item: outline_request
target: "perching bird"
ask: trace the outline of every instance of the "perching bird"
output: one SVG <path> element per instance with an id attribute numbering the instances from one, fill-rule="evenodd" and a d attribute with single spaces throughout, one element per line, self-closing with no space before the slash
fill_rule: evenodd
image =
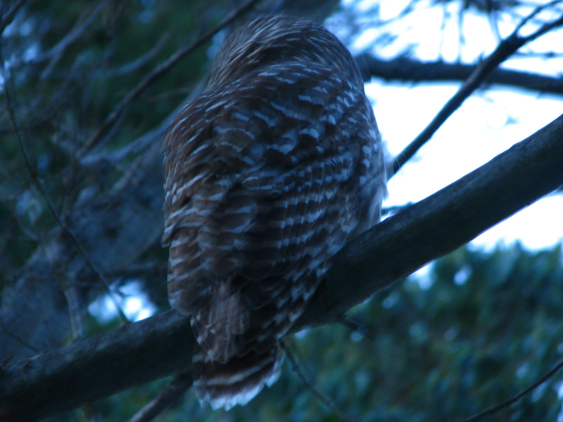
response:
<path id="1" fill-rule="evenodd" d="M 386 183 L 383 148 L 371 105 L 365 95 L 360 71 L 347 49 L 325 27 L 297 18 L 277 16 L 260 18 L 237 30 L 224 44 L 213 65 L 207 89 L 184 108 L 172 124 L 164 141 L 165 160 L 165 229 L 162 245 L 170 247 L 168 282 L 169 300 L 175 309 L 191 316 L 191 324 L 197 342 L 193 360 L 194 387 L 200 402 L 208 401 L 215 408 L 246 404 L 266 385 L 270 386 L 278 378 L 280 362 L 279 342 L 300 315 L 331 264 L 331 258 L 353 237 L 375 225 L 378 220 Z"/>

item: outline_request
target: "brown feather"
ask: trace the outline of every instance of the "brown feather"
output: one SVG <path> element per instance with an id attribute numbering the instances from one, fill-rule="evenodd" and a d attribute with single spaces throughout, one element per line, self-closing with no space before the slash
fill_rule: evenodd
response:
<path id="1" fill-rule="evenodd" d="M 214 408 L 244 404 L 277 378 L 280 362 L 278 344 L 303 310 L 330 265 L 330 260 L 352 236 L 371 227 L 378 221 L 381 201 L 386 192 L 383 148 L 371 106 L 365 96 L 359 70 L 345 47 L 324 28 L 309 22 L 287 17 L 259 18 L 240 29 L 227 41 L 214 62 L 208 89 L 184 108 L 172 124 L 164 143 L 166 185 L 164 246 L 170 246 L 168 284 L 170 303 L 179 311 L 190 314 L 199 349 L 194 358 L 194 385 L 200 401 L 209 401 Z"/>

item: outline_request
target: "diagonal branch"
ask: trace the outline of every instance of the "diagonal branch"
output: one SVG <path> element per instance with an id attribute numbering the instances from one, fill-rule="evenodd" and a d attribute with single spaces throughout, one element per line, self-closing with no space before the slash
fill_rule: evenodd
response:
<path id="1" fill-rule="evenodd" d="M 51 58 L 51 61 L 41 75 L 41 79 L 47 79 L 50 75 L 55 67 L 62 57 L 67 48 L 78 40 L 86 31 L 95 20 L 106 5 L 106 0 L 97 5 L 95 9 L 89 14 L 87 10 L 82 17 L 77 21 L 72 29 L 63 40 L 62 40 L 47 53 L 42 57 L 45 59 Z"/>
<path id="2" fill-rule="evenodd" d="M 326 397 L 317 390 L 306 377 L 303 373 L 290 347 L 287 346 L 284 341 L 280 341 L 280 348 L 284 351 L 290 363 L 292 371 L 296 374 L 303 385 L 324 405 L 330 410 L 341 418 L 344 422 L 354 422 L 349 417 L 334 404 L 332 400 Z"/>
<path id="3" fill-rule="evenodd" d="M 385 220 L 347 245 L 337 256 L 332 269 L 313 297 L 305 312 L 296 323 L 294 330 L 334 322 L 351 307 L 415 271 L 427 263 L 460 247 L 487 229 L 563 185 L 563 115 L 550 124 L 478 169 L 426 199 Z M 0 374 L 0 415 L 5 415 L 3 421 L 40 419 L 116 393 L 136 385 L 189 369 L 194 341 L 188 318 L 171 311 L 123 327 L 8 366 Z"/>
<path id="4" fill-rule="evenodd" d="M 150 422 L 182 396 L 192 385 L 193 381 L 191 372 L 186 372 L 179 375 L 167 386 L 160 392 L 158 396 L 146 405 L 136 414 L 128 422 Z"/>
<path id="5" fill-rule="evenodd" d="M 11 24 L 15 16 L 21 7 L 25 4 L 27 0 L 18 0 L 18 1 L 12 8 L 3 18 L 0 23 L 0 35 L 4 33 L 5 28 L 10 24 Z"/>
<path id="6" fill-rule="evenodd" d="M 449 117 L 487 78 L 499 65 L 511 56 L 521 47 L 527 43 L 532 41 L 555 28 L 563 25 L 563 16 L 542 26 L 535 32 L 522 38 L 518 33 L 524 24 L 541 10 L 550 5 L 560 1 L 557 1 L 537 8 L 517 26 L 513 33 L 499 44 L 495 51 L 480 64 L 463 84 L 455 95 L 449 100 L 425 129 L 388 165 L 387 172 L 389 180 L 413 156 L 432 136 Z"/>
<path id="7" fill-rule="evenodd" d="M 524 390 L 509 399 L 503 402 L 477 414 L 464 419 L 459 422 L 470 422 L 478 420 L 488 415 L 492 414 L 517 402 L 523 397 L 547 381 L 563 368 L 563 361 L 561 361 L 547 373 L 538 380 Z"/>
<path id="8" fill-rule="evenodd" d="M 122 322 L 126 323 L 128 320 L 116 299 L 115 298 L 107 280 L 105 276 L 91 259 L 78 238 L 59 215 L 38 177 L 35 170 L 32 165 L 23 141 L 12 104 L 10 88 L 7 84 L 5 90 L 7 105 L 11 122 L 12 122 L 28 174 L 33 184 L 41 196 L 45 201 L 50 211 L 57 223 L 68 235 L 83 258 L 90 269 L 98 276 L 112 301 Z M 0 56 L 0 62 L 4 62 Z"/>
<path id="9" fill-rule="evenodd" d="M 211 39 L 217 33 L 247 11 L 257 3 L 257 0 L 249 0 L 233 11 L 217 25 L 209 30 L 199 37 L 188 46 L 176 52 L 166 61 L 160 65 L 133 89 L 127 95 L 114 109 L 94 134 L 77 153 L 77 158 L 80 158 L 99 142 L 102 138 L 115 124 L 131 104 L 149 87 L 169 71 L 182 59 Z"/>
<path id="10" fill-rule="evenodd" d="M 426 264 L 455 250 L 473 239 L 483 232 L 563 185 L 563 115 L 545 127 L 484 165 L 443 189 L 380 223 L 373 229 L 364 233 L 346 246 L 338 255 L 325 283 L 320 286 L 298 323 L 307 321 L 308 325 L 317 325 L 336 318 L 377 291 L 387 287 L 417 270 Z M 351 273 L 354 280 L 362 280 L 350 292 L 349 283 L 341 282 L 350 278 Z"/>

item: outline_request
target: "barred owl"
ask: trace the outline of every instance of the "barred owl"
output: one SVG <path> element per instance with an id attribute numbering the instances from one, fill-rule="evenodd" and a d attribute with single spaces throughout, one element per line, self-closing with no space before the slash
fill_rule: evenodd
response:
<path id="1" fill-rule="evenodd" d="M 213 64 L 207 89 L 183 109 L 171 125 L 163 144 L 165 156 L 165 228 L 162 245 L 170 247 L 168 278 L 169 301 L 176 310 L 189 315 L 196 340 L 193 362 L 194 388 L 200 402 L 208 402 L 215 408 L 246 404 L 266 385 L 270 386 L 278 377 L 280 362 L 279 343 L 303 310 L 331 264 L 331 258 L 354 236 L 371 227 L 378 221 L 386 184 L 382 145 L 371 106 L 365 95 L 360 72 L 347 49 L 326 29 L 310 22 L 289 17 L 263 17 L 237 30 L 226 42 Z"/>

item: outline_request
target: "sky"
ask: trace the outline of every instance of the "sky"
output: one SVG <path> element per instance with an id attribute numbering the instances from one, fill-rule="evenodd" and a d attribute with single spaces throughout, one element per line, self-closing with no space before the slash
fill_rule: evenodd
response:
<path id="1" fill-rule="evenodd" d="M 540 129 L 563 113 L 563 97 L 494 85 L 488 89 L 475 93 L 454 113 L 432 138 L 388 184 L 389 196 L 383 206 L 398 206 L 423 199 L 467 174 Z M 408 47 L 420 60 L 473 63 L 491 53 L 498 44 L 498 36 L 505 38 L 513 31 L 520 18 L 499 16 L 495 23 L 473 11 L 464 11 L 460 20 L 460 1 L 443 6 L 429 7 L 430 2 L 419 1 L 415 11 L 406 18 L 393 20 L 410 1 L 396 0 L 381 0 L 377 2 L 380 20 L 391 22 L 378 27 L 371 26 L 350 44 L 353 53 L 371 51 L 381 57 L 393 57 Z M 458 89 L 459 83 L 404 84 L 374 79 L 366 87 L 366 93 L 372 102 L 380 130 L 390 156 L 395 156 L 417 136 Z M 517 241 L 530 250 L 550 248 L 563 242 L 563 194 L 544 198 L 477 237 L 470 245 L 488 250 L 499 244 L 508 246 Z M 503 67 L 563 77 L 563 58 L 545 60 L 534 53 L 532 57 L 520 57 L 504 62 Z M 548 52 L 563 53 L 563 29 L 549 34 L 524 47 L 522 51 L 535 53 Z M 398 35 L 393 43 L 383 46 L 377 42 L 378 36 L 390 29 Z M 353 2 L 346 1 L 349 7 L 355 6 L 359 15 L 369 15 L 370 1 Z M 533 23 L 521 29 L 524 36 L 539 27 Z M 523 17 L 534 9 L 530 7 L 520 11 Z M 337 16 L 327 26 L 339 25 Z M 545 14 L 541 18 L 550 19 L 551 15 Z"/>

